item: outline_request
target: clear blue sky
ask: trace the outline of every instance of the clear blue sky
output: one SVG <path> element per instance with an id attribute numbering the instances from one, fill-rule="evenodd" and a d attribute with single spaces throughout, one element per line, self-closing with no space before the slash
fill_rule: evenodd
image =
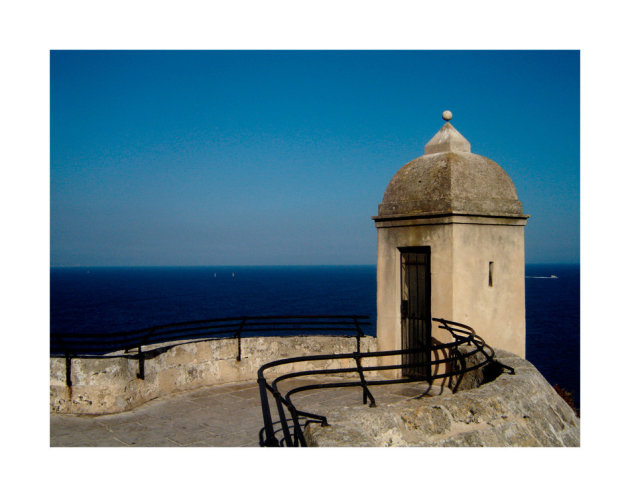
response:
<path id="1" fill-rule="evenodd" d="M 526 229 L 526 262 L 579 262 L 580 88 L 580 56 L 578 51 L 150 51 L 52 51 L 51 62 L 51 265 L 199 265 L 376 264 L 376 230 L 372 221 L 389 180 L 401 166 L 423 153 L 424 144 L 442 127 L 441 111 L 449 109 L 455 114 L 452 123 L 471 143 L 472 151 L 497 161 L 511 176 L 529 219 Z"/>

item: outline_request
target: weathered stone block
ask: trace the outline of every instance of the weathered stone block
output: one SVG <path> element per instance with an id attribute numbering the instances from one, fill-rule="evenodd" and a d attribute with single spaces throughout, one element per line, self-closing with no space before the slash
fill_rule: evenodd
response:
<path id="1" fill-rule="evenodd" d="M 504 373 L 493 381 L 482 384 L 477 388 L 446 394 L 439 397 L 423 397 L 400 402 L 384 408 L 373 409 L 362 407 L 329 410 L 326 414 L 330 427 L 325 427 L 315 424 L 308 425 L 305 432 L 308 443 L 318 446 L 463 446 L 486 447 L 517 446 L 521 447 L 542 446 L 579 446 L 579 420 L 572 410 L 529 362 L 513 354 L 497 351 L 497 359 L 515 369 L 514 375 Z"/>
<path id="2" fill-rule="evenodd" d="M 126 355 L 122 353 L 100 358 L 72 358 L 71 375 L 72 387 L 66 386 L 66 364 L 64 358 L 50 358 L 50 408 L 52 412 L 65 413 L 101 414 L 120 412 L 131 409 L 149 400 L 168 394 L 217 384 L 253 380 L 257 379 L 258 369 L 264 364 L 277 359 L 318 354 L 347 353 L 355 351 L 356 343 L 354 338 L 340 337 L 311 336 L 307 337 L 254 337 L 241 339 L 242 360 L 237 362 L 238 344 L 235 339 L 221 339 L 186 343 L 160 344 L 145 348 L 144 380 L 138 378 L 139 362 L 135 353 Z M 304 363 L 297 366 L 289 365 L 277 368 L 271 374 L 282 374 L 296 369 L 321 368 L 324 364 Z M 366 336 L 362 341 L 362 351 L 376 351 L 376 338 Z M 327 361 L 326 368 L 353 367 L 354 361 Z"/>

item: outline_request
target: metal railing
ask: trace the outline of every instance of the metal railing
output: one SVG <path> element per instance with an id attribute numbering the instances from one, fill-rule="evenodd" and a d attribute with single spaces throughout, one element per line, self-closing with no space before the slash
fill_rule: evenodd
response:
<path id="1" fill-rule="evenodd" d="M 346 336 L 356 338 L 357 350 L 360 351 L 360 339 L 365 336 L 363 329 L 370 325 L 369 317 L 361 315 L 278 315 L 274 316 L 245 316 L 173 323 L 129 331 L 86 333 L 51 333 L 51 357 L 66 357 L 66 385 L 71 386 L 71 367 L 73 358 L 106 358 L 117 357 L 111 354 L 118 352 L 125 357 L 138 360 L 138 378 L 144 379 L 144 364 L 147 352 L 146 347 L 150 345 L 163 344 L 168 348 L 187 341 L 201 341 L 224 338 L 237 339 L 238 349 L 236 360 L 240 361 L 242 357 L 241 339 L 244 335 L 255 336 L 298 336 L 307 335 L 330 336 Z"/>
<path id="2" fill-rule="evenodd" d="M 513 374 L 514 370 L 495 361 L 493 349 L 469 326 L 459 323 L 434 317 L 440 328 L 448 331 L 454 340 L 447 343 L 434 343 L 429 348 L 430 361 L 422 363 L 403 363 L 402 359 L 395 365 L 364 366 L 362 363 L 365 359 L 408 355 L 420 351 L 419 349 L 407 349 L 390 351 L 362 352 L 358 349 L 354 353 L 304 356 L 273 361 L 262 366 L 258 372 L 258 380 L 264 425 L 259 434 L 260 446 L 307 446 L 303 428 L 310 423 L 318 423 L 324 426 L 328 425 L 326 416 L 297 409 L 291 397 L 300 392 L 309 390 L 344 387 L 361 387 L 364 405 L 369 398 L 371 407 L 376 405 L 375 399 L 369 389 L 370 386 L 424 381 L 430 384 L 439 379 L 448 378 L 454 391 L 456 391 L 465 373 L 481 368 L 493 363 L 499 366 L 499 375 L 505 368 Z M 275 367 L 295 363 L 337 360 L 350 359 L 354 360 L 355 367 L 328 369 L 315 369 L 292 372 L 278 376 L 270 382 L 265 377 L 265 373 Z M 286 380 L 315 375 L 356 375 L 357 379 L 353 380 L 311 384 L 295 387 L 282 394 L 279 389 L 279 384 Z M 365 373 L 398 369 L 425 366 L 429 374 L 410 378 L 380 379 L 367 379 Z M 273 421 L 268 394 L 270 392 L 276 405 L 279 420 Z M 476 354 L 480 355 L 478 362 L 466 361 Z M 276 435 L 281 434 L 280 440 Z"/>

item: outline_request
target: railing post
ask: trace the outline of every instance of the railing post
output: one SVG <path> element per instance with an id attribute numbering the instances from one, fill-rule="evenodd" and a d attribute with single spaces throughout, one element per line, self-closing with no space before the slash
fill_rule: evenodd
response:
<path id="1" fill-rule="evenodd" d="M 238 348 L 237 361 L 241 362 L 241 334 L 245 324 L 247 318 L 243 317 L 239 328 L 236 333 L 236 337 L 238 342 Z"/>
<path id="2" fill-rule="evenodd" d="M 273 388 L 272 392 L 276 401 L 277 410 L 280 418 L 281 425 L 283 432 L 284 438 L 286 445 L 291 447 L 294 446 L 292 438 L 284 409 L 282 402 L 282 398 L 280 393 L 277 388 Z"/>
<path id="3" fill-rule="evenodd" d="M 361 385 L 363 390 L 363 403 L 366 405 L 367 401 L 368 396 L 370 400 L 370 407 L 375 407 L 376 405 L 375 400 L 368 388 L 367 383 L 365 379 L 363 370 L 361 364 L 361 358 L 359 353 L 354 353 L 353 355 L 357 366 L 357 370 L 359 374 L 360 378 Z"/>
<path id="4" fill-rule="evenodd" d="M 357 344 L 357 353 L 361 353 L 360 346 L 360 340 L 362 336 L 365 336 L 360 327 L 357 316 L 355 315 L 354 314 L 353 318 L 357 333 L 357 338 L 356 336 Z"/>
<path id="5" fill-rule="evenodd" d="M 138 378 L 143 380 L 145 379 L 144 362 L 144 354 L 142 351 L 141 345 L 138 345 L 138 354 L 139 368 L 139 372 L 137 376 Z"/>
<path id="6" fill-rule="evenodd" d="M 306 441 L 299 422 L 299 416 L 295 407 L 290 403 L 289 409 L 293 422 L 294 446 L 301 446 L 306 447 L 307 445 Z"/>
<path id="7" fill-rule="evenodd" d="M 268 399 L 265 379 L 259 376 L 258 382 L 261 400 L 261 405 L 263 417 L 266 436 L 264 443 L 265 446 L 279 446 L 279 442 L 275 436 Z"/>
<path id="8" fill-rule="evenodd" d="M 69 388 L 70 387 L 72 386 L 71 373 L 71 355 L 67 353 L 65 354 L 66 374 L 66 384 Z"/>

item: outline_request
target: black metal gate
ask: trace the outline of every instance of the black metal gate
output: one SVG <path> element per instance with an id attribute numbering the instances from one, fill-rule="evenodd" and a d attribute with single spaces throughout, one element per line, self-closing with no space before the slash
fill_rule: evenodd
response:
<path id="1" fill-rule="evenodd" d="M 431 326 L 430 297 L 430 247 L 414 247 L 412 248 L 401 248 L 401 311 L 402 349 L 419 349 L 419 352 L 403 354 L 403 375 L 411 377 L 429 377 Z"/>

